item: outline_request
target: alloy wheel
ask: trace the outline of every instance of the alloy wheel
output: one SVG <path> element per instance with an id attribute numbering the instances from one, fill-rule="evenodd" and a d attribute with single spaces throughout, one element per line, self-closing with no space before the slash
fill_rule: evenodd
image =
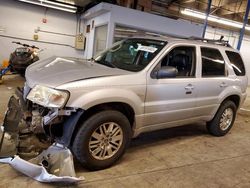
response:
<path id="1" fill-rule="evenodd" d="M 232 109 L 230 108 L 226 108 L 223 113 L 220 120 L 220 129 L 223 131 L 227 130 L 230 126 L 233 120 L 233 115 L 234 113 Z"/>
<path id="2" fill-rule="evenodd" d="M 122 144 L 123 140 L 123 132 L 120 126 L 116 123 L 112 122 L 108 122 L 101 125 L 93 132 L 90 138 L 89 143 L 89 150 L 93 158 L 97 159 L 98 160 L 103 160 L 111 158 L 120 148 Z"/>

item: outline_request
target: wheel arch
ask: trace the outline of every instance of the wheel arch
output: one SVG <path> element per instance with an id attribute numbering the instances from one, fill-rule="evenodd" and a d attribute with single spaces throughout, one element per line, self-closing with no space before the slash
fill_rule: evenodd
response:
<path id="1" fill-rule="evenodd" d="M 207 122 L 207 129 L 210 134 L 214 136 L 223 136 L 229 132 L 232 127 L 234 123 L 237 111 L 237 95 L 235 96 L 230 96 L 225 99 L 221 104 L 215 115 L 211 121 Z M 232 111 L 233 112 L 228 114 L 228 108 L 231 108 Z"/>
<path id="2" fill-rule="evenodd" d="M 232 95 L 228 96 L 223 100 L 221 104 L 225 102 L 226 101 L 230 100 L 230 101 L 234 102 L 237 108 L 238 109 L 240 105 L 240 96 L 238 95 Z"/>
<path id="3" fill-rule="evenodd" d="M 236 104 L 236 108 L 237 110 L 240 106 L 241 99 L 240 95 L 236 94 L 233 94 L 226 96 L 223 98 L 221 99 L 223 100 L 218 101 L 218 106 L 217 104 L 216 108 L 214 108 L 209 119 L 208 120 L 208 121 L 212 120 L 220 108 L 221 105 L 225 102 L 229 100 L 233 102 L 234 102 L 235 106 Z"/>
<path id="4" fill-rule="evenodd" d="M 104 103 L 93 106 L 84 111 L 84 112 L 81 116 L 76 125 L 74 128 L 73 134 L 72 134 L 70 142 L 70 144 L 71 146 L 73 142 L 76 135 L 82 124 L 83 123 L 90 117 L 95 114 L 101 111 L 108 110 L 115 110 L 120 112 L 127 117 L 131 126 L 131 131 L 133 130 L 133 126 L 135 122 L 135 112 L 134 110 L 129 104 L 121 102 L 106 102 L 108 103 Z"/>

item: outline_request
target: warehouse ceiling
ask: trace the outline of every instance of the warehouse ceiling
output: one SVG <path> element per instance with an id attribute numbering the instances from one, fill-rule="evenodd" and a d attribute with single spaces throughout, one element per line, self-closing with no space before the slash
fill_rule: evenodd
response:
<path id="1" fill-rule="evenodd" d="M 164 16 L 170 17 L 175 19 L 182 18 L 200 22 L 202 22 L 202 20 L 191 18 L 180 13 L 182 10 L 187 9 L 195 10 L 205 13 L 208 6 L 208 0 L 107 0 L 103 2 L 116 2 L 116 4 L 123 6 L 141 10 L 147 12 Z M 247 0 L 212 0 L 212 2 L 210 14 L 216 16 L 223 18 L 240 22 L 243 22 L 244 17 L 247 5 Z M 30 0 L 28 1 L 47 2 L 51 2 L 62 3 L 68 5 L 73 5 L 78 7 L 78 11 L 82 12 L 96 4 L 103 1 L 101 0 Z M 249 24 L 250 17 L 249 15 Z"/>
<path id="2" fill-rule="evenodd" d="M 242 21 L 245 14 L 247 4 L 247 0 L 212 0 L 212 2 L 210 14 L 225 18 L 226 18 L 238 21 Z M 173 1 L 166 0 L 168 1 L 160 0 L 153 0 L 152 3 L 152 9 L 154 6 L 154 4 L 160 4 L 164 7 L 168 9 L 169 9 L 169 13 L 174 15 L 176 13 L 178 14 L 180 11 L 180 9 L 187 8 L 198 10 L 205 13 L 208 5 L 208 1 L 206 0 L 171 0 Z M 164 3 L 167 2 L 169 3 Z"/>
<path id="3" fill-rule="evenodd" d="M 205 13 L 208 5 L 208 0 L 152 0 L 151 9 L 152 10 L 146 10 L 146 11 L 171 17 L 176 18 L 180 17 L 180 10 L 184 9 L 185 8 L 189 8 L 194 10 L 198 10 Z M 230 19 L 242 22 L 246 9 L 247 4 L 247 0 L 212 0 L 211 10 L 211 14 L 214 15 L 221 17 Z M 91 0 L 58 0 L 56 1 L 73 4 L 85 8 L 89 3 L 97 2 L 101 1 Z M 137 4 L 142 4 L 143 1 L 137 0 L 127 0 L 128 3 Z M 126 0 L 117 0 L 117 4 L 124 5 L 126 4 Z M 151 0 L 144 0 L 148 4 Z M 131 9 L 134 6 L 132 5 Z M 250 20 L 250 15 L 249 18 Z"/>

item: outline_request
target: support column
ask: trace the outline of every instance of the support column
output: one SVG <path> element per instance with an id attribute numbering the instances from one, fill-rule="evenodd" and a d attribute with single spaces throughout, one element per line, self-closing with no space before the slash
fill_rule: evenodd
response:
<path id="1" fill-rule="evenodd" d="M 208 17 L 210 13 L 211 8 L 212 0 L 208 0 L 208 6 L 206 12 L 206 18 L 205 18 L 203 30 L 202 37 L 203 39 L 205 36 L 206 30 L 208 23 Z"/>
<path id="2" fill-rule="evenodd" d="M 113 12 L 110 12 L 110 16 L 108 26 L 107 40 L 106 44 L 106 48 L 108 48 L 112 46 L 114 41 L 112 40 L 114 40 L 115 26 L 114 20 L 112 16 Z"/>
<path id="3" fill-rule="evenodd" d="M 250 7 L 250 0 L 248 0 L 245 14 L 244 19 L 244 21 L 243 26 L 240 31 L 239 41 L 238 42 L 237 49 L 240 50 L 242 43 L 242 42 L 244 35 L 245 31 L 245 27 L 248 22 L 248 18 Z"/>

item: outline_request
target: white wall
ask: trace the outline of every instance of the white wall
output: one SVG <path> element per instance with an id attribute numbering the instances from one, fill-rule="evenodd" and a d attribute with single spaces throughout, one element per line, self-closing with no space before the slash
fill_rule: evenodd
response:
<path id="1" fill-rule="evenodd" d="M 237 32 L 226 30 L 216 28 L 208 27 L 206 33 L 205 38 L 215 39 L 219 39 L 222 35 L 224 36 L 224 40 L 228 40 L 230 45 L 234 48 L 236 49 L 238 44 L 239 37 L 239 33 Z M 250 46 L 250 36 L 246 35 L 244 35 L 244 36 L 241 47 L 240 52 L 245 63 L 246 69 L 247 74 L 249 79 L 248 80 L 249 86 L 250 84 L 250 52 L 249 54 Z"/>
<path id="2" fill-rule="evenodd" d="M 240 51 L 244 59 L 245 60 L 249 75 L 248 74 L 249 78 L 249 82 L 250 80 L 250 37 L 249 35 L 245 35 L 243 39 Z"/>
<path id="3" fill-rule="evenodd" d="M 0 63 L 5 59 L 9 59 L 9 55 L 16 47 L 16 45 L 11 43 L 13 41 L 18 41 L 29 44 L 35 45 L 45 50 L 39 55 L 43 58 L 53 55 L 91 58 L 93 54 L 94 39 L 95 27 L 102 25 L 108 24 L 108 29 L 107 48 L 113 43 L 113 37 L 115 24 L 118 24 L 139 29 L 143 29 L 149 31 L 158 32 L 168 34 L 173 34 L 181 36 L 201 36 L 203 26 L 201 25 L 181 20 L 175 20 L 143 12 L 114 5 L 103 3 L 89 10 L 86 14 L 92 14 L 93 16 L 88 15 L 88 19 L 86 19 L 82 22 L 81 31 L 85 32 L 88 24 L 92 25 L 92 21 L 94 21 L 94 27 L 90 29 L 90 33 L 85 33 L 86 39 L 86 46 L 85 51 L 81 51 L 73 49 L 75 37 L 43 33 L 39 32 L 39 42 L 28 41 L 3 37 L 4 36 L 16 37 L 24 39 L 33 40 L 34 31 L 38 26 L 43 30 L 73 35 L 76 35 L 77 20 L 75 14 L 65 12 L 51 9 L 48 9 L 46 16 L 48 23 L 42 23 L 42 20 L 45 16 L 45 8 L 16 1 L 2 0 L 0 2 Z M 221 35 L 225 35 L 225 40 L 229 40 L 231 45 L 236 48 L 238 43 L 239 33 L 216 28 L 208 27 L 205 38 L 219 39 Z M 250 79 L 250 55 L 249 51 L 250 45 L 250 36 L 245 36 L 240 51 L 246 63 L 246 67 L 248 76 Z M 62 44 L 63 45 L 41 43 L 40 41 L 50 42 Z"/>
<path id="4" fill-rule="evenodd" d="M 195 36 L 200 37 L 203 29 L 202 25 L 193 23 L 192 22 L 179 19 L 178 20 L 172 19 L 165 17 L 152 14 L 145 12 L 140 11 L 117 6 L 114 5 L 112 8 L 112 17 L 115 24 L 119 24 L 131 27 L 148 31 L 156 32 L 173 35 L 186 37 L 191 36 Z"/>
<path id="5" fill-rule="evenodd" d="M 33 34 L 35 34 L 34 30 L 39 27 L 43 30 L 48 30 L 48 31 L 74 35 L 76 34 L 76 30 L 77 20 L 75 14 L 65 12 L 51 9 L 48 9 L 46 16 L 48 22 L 46 23 L 42 23 L 42 20 L 45 16 L 45 8 L 38 6 L 20 2 L 16 1 L 2 0 L 0 2 L 0 63 L 5 59 L 9 59 L 9 54 L 18 46 L 10 42 L 14 41 L 18 41 L 29 44 L 37 46 L 45 50 L 40 54 L 41 58 L 47 57 L 53 55 L 64 56 L 68 56 L 83 57 L 83 51 L 79 51 L 70 46 L 74 46 L 75 39 L 74 37 L 61 35 L 38 32 L 39 37 L 39 41 L 37 42 L 15 39 L 9 38 L 4 36 L 16 37 L 29 40 L 33 40 Z M 63 45 L 41 43 L 40 41 L 50 42 L 62 44 Z M 2 28 L 5 31 L 1 31 Z"/>

